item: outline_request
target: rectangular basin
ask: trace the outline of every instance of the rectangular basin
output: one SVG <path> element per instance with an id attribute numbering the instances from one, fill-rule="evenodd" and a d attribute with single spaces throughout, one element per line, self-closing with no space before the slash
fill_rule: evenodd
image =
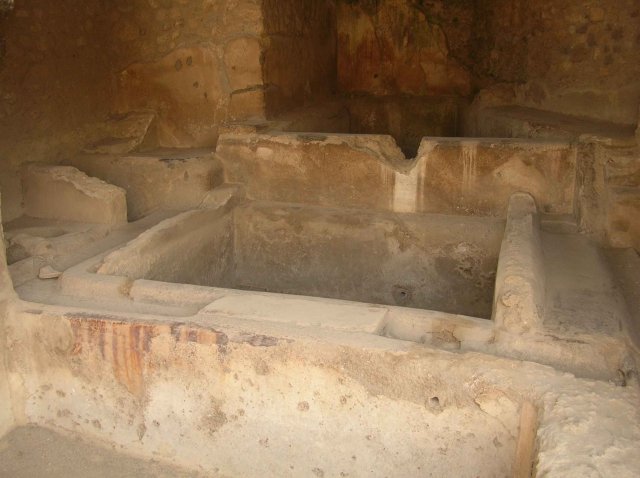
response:
<path id="1" fill-rule="evenodd" d="M 491 318 L 496 269 L 505 222 L 501 219 L 427 214 L 403 214 L 327 208 L 277 203 L 248 202 L 219 210 L 190 211 L 162 223 L 123 247 L 106 256 L 97 273 L 168 282 L 319 297 L 432 310 L 483 318 Z"/>

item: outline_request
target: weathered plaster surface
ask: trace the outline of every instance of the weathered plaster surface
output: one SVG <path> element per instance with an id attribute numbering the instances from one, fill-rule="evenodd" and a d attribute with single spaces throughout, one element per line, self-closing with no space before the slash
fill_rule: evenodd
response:
<path id="1" fill-rule="evenodd" d="M 640 26 L 638 5 L 634 0 L 612 1 L 606 0 L 593 0 L 588 2 L 573 0 L 560 3 L 549 0 L 523 1 L 517 0 L 492 0 L 478 5 L 476 32 L 478 49 L 476 68 L 486 87 L 499 82 L 509 85 L 511 101 L 532 107 L 626 124 L 635 124 L 637 120 L 637 109 L 640 98 Z"/>
<path id="2" fill-rule="evenodd" d="M 12 311 L 12 304 L 15 300 L 15 295 L 11 279 L 9 275 L 7 266 L 2 226 L 0 223 L 0 437 L 13 427 L 14 421 L 12 398 L 9 382 L 9 376 L 7 370 L 7 366 L 9 359 L 9 351 L 7 348 L 7 322 Z"/>
<path id="3" fill-rule="evenodd" d="M 470 51 L 469 37 L 472 31 L 473 9 L 471 2 L 428 2 L 434 5 L 404 0 L 387 0 L 376 2 L 366 1 L 338 1 L 338 83 L 341 91 L 367 93 L 379 96 L 408 94 L 419 96 L 453 94 L 465 96 L 470 94 L 472 81 L 470 69 L 456 57 L 456 52 L 467 58 Z"/>
<path id="4" fill-rule="evenodd" d="M 336 92 L 337 71 L 336 56 L 336 9 L 334 0 L 307 0 L 303 2 L 296 0 L 262 0 L 262 10 L 264 22 L 263 75 L 265 87 L 266 105 L 268 116 L 311 102 L 318 102 Z"/>

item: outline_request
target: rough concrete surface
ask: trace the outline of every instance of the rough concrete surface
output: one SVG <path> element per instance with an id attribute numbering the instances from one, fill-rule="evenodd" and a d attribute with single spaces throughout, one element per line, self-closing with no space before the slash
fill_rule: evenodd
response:
<path id="1" fill-rule="evenodd" d="M 368 336 L 312 333 L 305 339 L 282 340 L 265 331 L 251 334 L 245 325 L 231 326 L 230 322 L 198 326 L 163 323 L 133 323 L 101 315 L 87 316 L 50 309 L 26 312 L 20 316 L 23 331 L 13 337 L 13 370 L 31 378 L 24 382 L 25 415 L 36 421 L 54 420 L 60 427 L 124 445 L 133 453 L 149 457 L 154 453 L 174 457 L 174 462 L 240 476 L 297 476 L 317 469 L 329 474 L 419 475 L 425 466 L 436 476 L 446 476 L 453 471 L 460 476 L 507 476 L 513 457 L 520 399 L 525 396 L 543 406 L 538 466 L 552 476 L 561 476 L 582 459 L 596 468 L 616 465 L 623 455 L 628 470 L 633 470 L 638 427 L 627 425 L 635 415 L 636 387 L 623 388 L 601 382 L 582 381 L 547 368 L 474 354 L 451 355 Z M 600 437 L 615 437 L 612 459 L 592 463 L 592 430 L 602 424 Z M 597 404 L 601 399 L 616 404 L 625 416 L 611 415 Z M 569 411 L 577 407 L 591 412 L 575 416 Z M 627 430 L 621 437 L 615 423 Z M 398 420 L 411 425 L 398 428 Z M 115 419 L 118 427 L 107 426 Z M 563 449 L 571 449 L 570 459 Z M 169 438 L 177 433 L 181 440 Z"/>
<path id="2" fill-rule="evenodd" d="M 0 476 L 469 477 L 640 477 L 639 336 L 640 159 L 638 115 L 640 98 L 640 10 L 636 0 L 448 0 L 216 0 L 0 1 L 0 344 Z"/>

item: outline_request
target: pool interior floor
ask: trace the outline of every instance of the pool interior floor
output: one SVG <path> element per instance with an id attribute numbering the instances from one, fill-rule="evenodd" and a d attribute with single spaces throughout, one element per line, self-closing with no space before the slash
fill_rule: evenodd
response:
<path id="1" fill-rule="evenodd" d="M 75 437 L 63 435 L 44 428 L 33 426 L 26 426 L 15 429 L 0 440 L 0 478 L 32 478 L 37 477 L 60 478 L 80 477 L 87 478 L 199 478 L 205 475 L 149 460 L 139 459 L 120 452 L 112 448 L 106 448 Z M 206 476 L 222 477 L 220 475 L 206 474 Z"/>

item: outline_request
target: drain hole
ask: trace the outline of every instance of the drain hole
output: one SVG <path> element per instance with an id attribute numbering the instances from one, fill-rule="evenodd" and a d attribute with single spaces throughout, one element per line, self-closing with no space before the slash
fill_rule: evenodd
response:
<path id="1" fill-rule="evenodd" d="M 405 305 L 412 300 L 412 290 L 410 287 L 395 285 L 392 290 L 392 295 L 397 305 Z"/>

